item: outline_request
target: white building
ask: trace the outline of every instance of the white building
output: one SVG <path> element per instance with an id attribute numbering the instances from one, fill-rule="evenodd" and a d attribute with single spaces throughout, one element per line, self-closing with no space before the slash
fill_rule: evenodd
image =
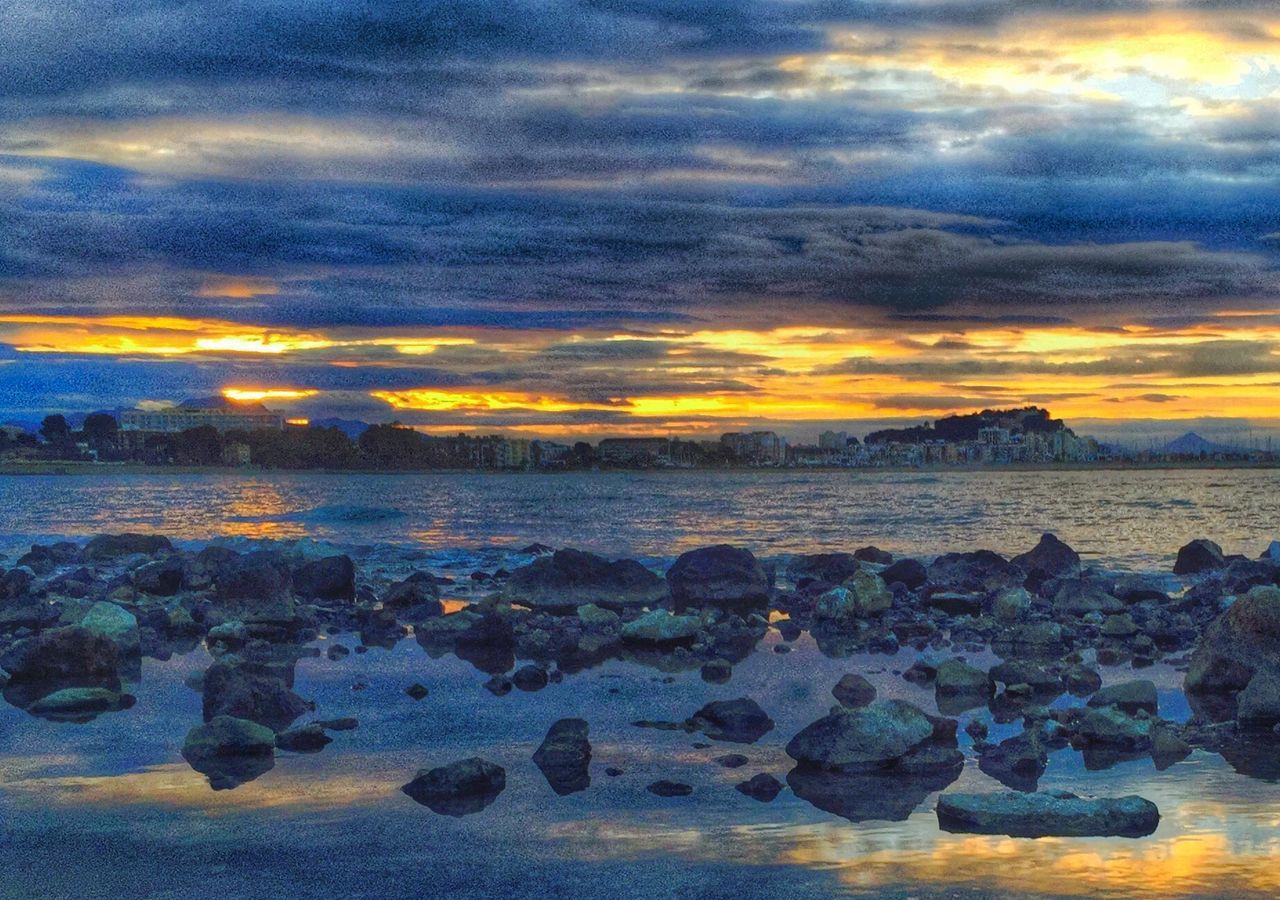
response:
<path id="1" fill-rule="evenodd" d="M 237 402 L 221 397 L 186 400 L 176 406 L 155 410 L 134 409 L 121 412 L 120 430 L 130 432 L 175 433 L 202 426 L 212 426 L 220 432 L 238 430 L 283 429 L 283 417 L 267 409 L 259 403 Z"/>

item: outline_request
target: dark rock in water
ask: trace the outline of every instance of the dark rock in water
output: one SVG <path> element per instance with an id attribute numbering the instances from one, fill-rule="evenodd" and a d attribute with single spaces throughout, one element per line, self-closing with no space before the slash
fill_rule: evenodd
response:
<path id="1" fill-rule="evenodd" d="M 783 786 L 775 777 L 766 773 L 760 773 L 746 781 L 735 785 L 735 789 L 741 793 L 758 801 L 767 803 L 775 799 Z"/>
<path id="2" fill-rule="evenodd" d="M 917 589 L 928 580 L 928 571 L 924 565 L 916 559 L 904 558 L 894 563 L 882 571 L 880 575 L 886 584 L 900 583 L 912 590 Z"/>
<path id="3" fill-rule="evenodd" d="M 492 676 L 489 680 L 484 683 L 483 687 L 496 696 L 504 696 L 512 691 L 514 686 L 512 680 L 506 676 L 501 674 Z"/>
<path id="4" fill-rule="evenodd" d="M 1255 587 L 1233 604 L 1210 624 L 1203 634 L 1191 658 L 1185 681 L 1186 691 L 1193 693 L 1221 692 L 1234 693 L 1244 689 L 1259 671 L 1280 672 L 1280 587 Z"/>
<path id="5" fill-rule="evenodd" d="M 517 552 L 523 555 L 546 555 L 554 553 L 554 548 L 538 542 L 534 542 L 519 549 Z"/>
<path id="6" fill-rule="evenodd" d="M 864 677 L 854 673 L 844 674 L 832 689 L 832 694 L 841 705 L 850 708 L 857 708 L 865 706 L 874 701 L 876 694 L 876 688 Z"/>
<path id="7" fill-rule="evenodd" d="M 231 789 L 259 777 L 274 766 L 275 735 L 270 729 L 253 722 L 229 716 L 217 716 L 208 722 L 192 729 L 186 737 L 181 753 L 193 769 L 208 777 L 211 787 L 215 790 Z"/>
<path id="8" fill-rule="evenodd" d="M 284 730 L 303 713 L 314 707 L 288 688 L 283 680 L 249 666 L 220 660 L 209 667 L 204 677 L 203 714 L 207 722 L 220 715 L 249 720 L 266 726 L 276 731 Z"/>
<path id="9" fill-rule="evenodd" d="M 729 681 L 732 675 L 732 664 L 725 660 L 713 660 L 701 666 L 700 675 L 703 680 L 709 683 L 720 684 Z"/>
<path id="10" fill-rule="evenodd" d="M 1247 592 L 1252 587 L 1280 583 L 1280 567 L 1269 561 L 1258 561 L 1242 559 L 1231 559 L 1226 567 L 1217 576 L 1226 591 L 1238 594 Z"/>
<path id="11" fill-rule="evenodd" d="M 986 722 L 978 718 L 974 718 L 969 721 L 964 730 L 973 739 L 976 744 L 986 740 L 989 733 L 989 728 Z"/>
<path id="12" fill-rule="evenodd" d="M 1280 722 L 1280 672 L 1273 668 L 1268 667 L 1260 670 L 1253 675 L 1248 684 L 1237 696 L 1237 722 L 1242 729 L 1269 729 Z"/>
<path id="13" fill-rule="evenodd" d="M 847 629 L 870 616 L 884 612 L 892 608 L 894 596 L 880 577 L 868 571 L 859 571 L 849 578 L 842 586 L 836 587 L 822 594 L 816 601 L 813 612 L 815 627 L 826 628 Z"/>
<path id="14" fill-rule="evenodd" d="M 796 796 L 819 809 L 853 822 L 872 821 L 905 821 L 930 793 L 947 787 L 958 777 L 963 767 L 963 756 L 950 767 L 916 773 L 891 769 L 856 773 L 822 771 L 800 766 L 793 768 L 787 775 L 787 784 Z"/>
<path id="15" fill-rule="evenodd" d="M 981 550 L 963 553 L 949 553 L 939 557 L 928 567 L 928 577 L 930 582 L 943 590 L 964 592 L 992 591 L 1010 587 L 1021 586 L 1027 577 L 1022 569 L 992 551 Z"/>
<path id="16" fill-rule="evenodd" d="M 942 663 L 937 667 L 934 685 L 939 696 L 969 694 L 985 696 L 990 695 L 994 689 L 994 685 L 988 673 L 971 666 L 959 659 L 951 659 Z"/>
<path id="17" fill-rule="evenodd" d="M 1113 705 L 1130 714 L 1134 714 L 1141 710 L 1154 715 L 1157 711 L 1157 693 L 1154 683 L 1148 680 L 1134 680 L 1102 688 L 1088 700 L 1089 707 L 1102 707 Z"/>
<path id="18" fill-rule="evenodd" d="M 339 718 L 326 720 L 315 720 L 314 724 L 328 731 L 349 731 L 357 729 L 359 724 L 358 719 L 351 717 L 343 717 Z"/>
<path id="19" fill-rule="evenodd" d="M 24 568 L 14 568 L 4 573 L 0 578 L 0 601 L 11 601 L 26 595 L 34 581 L 33 573 Z"/>
<path id="20" fill-rule="evenodd" d="M 217 598 L 224 603 L 236 602 L 250 608 L 279 598 L 289 593 L 292 585 L 292 574 L 288 565 L 281 555 L 272 551 L 256 551 L 251 553 L 236 556 L 220 567 L 216 580 Z"/>
<path id="21" fill-rule="evenodd" d="M 63 722 L 85 723 L 106 712 L 113 712 L 131 708 L 136 701 L 133 696 L 100 687 L 72 687 L 58 690 L 39 698 L 25 708 L 28 713 L 43 718 Z"/>
<path id="22" fill-rule="evenodd" d="M 390 586 L 384 596 L 382 601 L 385 607 L 406 613 L 405 617 L 408 621 L 417 622 L 443 614 L 443 607 L 439 598 L 439 589 L 433 577 L 426 573 L 416 573 L 409 577 Z"/>
<path id="23" fill-rule="evenodd" d="M 156 596 L 173 596 L 181 590 L 185 569 L 183 561 L 178 555 L 146 564 L 134 570 L 131 576 L 134 587 L 140 592 Z"/>
<path id="24" fill-rule="evenodd" d="M 930 661 L 922 659 L 916 661 L 902 673 L 903 679 L 913 684 L 922 685 L 932 683 L 937 676 L 937 667 Z"/>
<path id="25" fill-rule="evenodd" d="M 1130 751 L 1145 751 L 1150 749 L 1153 720 L 1148 717 L 1131 715 L 1113 704 L 1102 707 L 1091 707 L 1083 710 L 1075 709 L 1067 710 L 1066 714 L 1072 717 L 1068 724 L 1073 730 L 1074 741 L 1088 745 L 1107 747 Z"/>
<path id="26" fill-rule="evenodd" d="M 953 616 L 967 615 L 972 616 L 980 615 L 983 610 L 985 593 L 970 593 L 951 591 L 939 591 L 928 594 L 927 605 L 932 608 Z"/>
<path id="27" fill-rule="evenodd" d="M 1079 573 L 1081 562 L 1079 554 L 1051 533 L 1044 533 L 1035 548 L 1010 560 L 1027 573 L 1027 582 L 1034 589 L 1048 579 L 1072 577 Z"/>
<path id="28" fill-rule="evenodd" d="M 1024 684 L 1030 687 L 1035 693 L 1056 695 L 1062 691 L 1061 679 L 1050 670 L 1029 661 L 1019 660 L 1009 660 L 994 666 L 989 673 L 991 678 L 1008 686 Z"/>
<path id="29" fill-rule="evenodd" d="M 118 689 L 121 657 L 117 644 L 104 635 L 80 626 L 64 626 L 18 641 L 0 656 L 0 668 L 9 673 L 10 685 L 37 684 L 56 686 L 96 686 Z"/>
<path id="30" fill-rule="evenodd" d="M 853 555 L 857 560 L 885 566 L 892 564 L 894 559 L 892 554 L 877 547 L 873 546 L 867 546 L 855 550 Z"/>
<path id="31" fill-rule="evenodd" d="M 1024 732 L 1009 738 L 996 745 L 988 745 L 979 753 L 979 769 L 1009 787 L 1019 791 L 1035 791 L 1038 783 L 1046 768 L 1048 758 L 1047 749 L 1039 739 Z"/>
<path id="32" fill-rule="evenodd" d="M 1146 602 L 1165 602 L 1169 600 L 1168 594 L 1142 575 L 1126 574 L 1117 579 L 1113 591 L 1114 595 L 1129 605 Z"/>
<path id="33" fill-rule="evenodd" d="M 1109 585 L 1091 578 L 1061 579 L 1053 596 L 1053 605 L 1056 612 L 1066 615 L 1082 616 L 1095 612 L 1107 614 L 1124 612 L 1125 606 L 1118 598 L 1109 593 Z"/>
<path id="34" fill-rule="evenodd" d="M 415 683 L 406 689 L 406 694 L 417 702 L 425 698 L 429 692 L 427 688 L 419 683 Z"/>
<path id="35" fill-rule="evenodd" d="M 307 562 L 294 571 L 292 577 L 294 593 L 303 599 L 330 601 L 340 600 L 351 601 L 355 599 L 355 569 L 351 557 L 344 555 L 336 555 Z"/>
<path id="36" fill-rule="evenodd" d="M 827 771 L 856 772 L 882 770 L 894 767 L 911 767 L 915 761 L 908 758 L 935 742 L 935 722 L 912 704 L 899 700 L 876 701 L 860 709 L 835 711 L 804 728 L 787 745 L 785 752 L 803 766 Z M 928 765 L 936 762 L 941 769 L 955 765 L 956 758 L 931 758 L 922 755 L 918 761 Z M 954 748 L 955 722 L 951 721 L 950 743 Z"/>
<path id="37" fill-rule="evenodd" d="M 615 767 L 607 767 L 605 770 L 605 774 L 610 777 L 617 777 L 625 773 L 622 769 Z"/>
<path id="38" fill-rule="evenodd" d="M 1105 637 L 1121 639 L 1131 637 L 1137 634 L 1139 629 L 1132 617 L 1127 613 L 1109 615 L 1104 621 L 1099 632 Z"/>
<path id="39" fill-rule="evenodd" d="M 674 615 L 662 609 L 655 609 L 626 624 L 621 628 L 621 636 L 624 641 L 659 645 L 668 644 L 690 643 L 696 638 L 702 626 L 701 620 L 697 616 L 685 615 Z"/>
<path id="40" fill-rule="evenodd" d="M 560 719 L 552 725 L 542 743 L 534 754 L 533 759 L 556 794 L 563 796 L 584 790 L 590 786 L 589 765 L 592 753 L 589 737 L 588 723 L 582 718 Z"/>
<path id="41" fill-rule="evenodd" d="M 748 698 L 740 698 L 732 700 L 711 702 L 705 705 L 688 720 L 688 727 L 702 731 L 710 739 L 739 743 L 753 743 L 774 728 L 774 722 L 756 702 Z"/>
<path id="42" fill-rule="evenodd" d="M 684 783 L 667 780 L 660 780 L 647 785 L 647 791 L 661 797 L 689 796 L 693 790 L 692 786 Z"/>
<path id="43" fill-rule="evenodd" d="M 297 728 L 286 731 L 276 735 L 276 746 L 280 749 L 293 752 L 306 753 L 318 752 L 332 741 L 320 723 L 311 723 Z"/>
<path id="44" fill-rule="evenodd" d="M 738 768 L 747 764 L 750 760 L 745 755 L 737 753 L 723 755 L 715 758 L 714 761 L 725 768 Z"/>
<path id="45" fill-rule="evenodd" d="M 854 555 L 846 553 L 822 553 L 797 556 L 791 559 L 786 570 L 788 578 L 795 584 L 799 584 L 802 580 L 815 581 L 833 585 L 839 585 L 858 571 L 860 567 L 859 562 Z"/>
<path id="46" fill-rule="evenodd" d="M 574 613 L 580 605 L 593 604 L 610 609 L 641 607 L 655 603 L 665 595 L 665 586 L 661 578 L 637 561 L 626 559 L 611 561 L 591 553 L 572 549 L 556 551 L 512 572 L 502 593 L 506 599 L 541 610 Z"/>
<path id="47" fill-rule="evenodd" d="M 81 551 L 80 557 L 83 562 L 109 561 L 122 557 L 139 554 L 151 556 L 161 553 L 171 553 L 175 550 L 168 538 L 160 535 L 148 535 L 133 533 L 124 533 L 115 535 L 99 535 L 88 542 Z"/>
<path id="48" fill-rule="evenodd" d="M 714 606 L 741 610 L 764 609 L 768 603 L 770 592 L 768 575 L 750 551 L 726 545 L 718 545 L 686 552 L 679 557 L 666 576 L 672 600 L 677 610 Z"/>
<path id="49" fill-rule="evenodd" d="M 514 672 L 511 678 L 512 684 L 520 690 L 528 692 L 540 691 L 548 685 L 548 672 L 540 666 L 530 664 L 522 667 Z"/>
<path id="50" fill-rule="evenodd" d="M 1196 539 L 1179 549 L 1173 570 L 1174 574 L 1181 575 L 1197 574 L 1224 568 L 1227 562 L 1220 546 L 1214 542 L 1206 539 Z"/>
<path id="51" fill-rule="evenodd" d="M 1094 693 L 1101 688 L 1102 682 L 1101 677 L 1097 670 L 1078 664 L 1069 667 L 1063 672 L 1062 681 L 1065 688 L 1072 694 L 1078 696 L 1087 696 Z"/>
<path id="52" fill-rule="evenodd" d="M 505 769 L 477 756 L 428 770 L 420 770 L 414 779 L 402 787 L 402 791 L 416 802 L 426 806 L 436 813 L 457 817 L 479 812 L 491 804 L 504 789 L 506 784 Z"/>
<path id="53" fill-rule="evenodd" d="M 1036 793 L 964 794 L 944 794 L 938 799 L 937 814 L 940 827 L 945 831 L 956 833 L 1001 834 L 1016 837 L 1068 836 L 1073 837 L 1108 836 L 1139 837 L 1151 834 L 1158 826 L 1160 815 L 1156 805 L 1138 796 L 1086 800 L 1064 791 Z"/>

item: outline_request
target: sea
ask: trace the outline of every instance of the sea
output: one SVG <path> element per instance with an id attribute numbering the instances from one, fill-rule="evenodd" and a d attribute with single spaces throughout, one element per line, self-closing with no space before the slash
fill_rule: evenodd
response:
<path id="1" fill-rule="evenodd" d="M 950 834 L 938 829 L 934 792 L 886 804 L 878 797 L 839 811 L 787 788 L 770 804 L 744 797 L 733 785 L 763 771 L 787 781 L 786 741 L 833 706 L 830 688 L 847 671 L 865 675 L 879 691 L 937 713 L 933 692 L 900 677 L 917 654 L 825 656 L 807 634 L 791 642 L 772 629 L 724 685 L 703 682 L 697 669 L 613 659 L 535 691 L 495 696 L 482 686 L 491 675 L 452 655 L 432 657 L 412 639 L 332 660 L 326 652 L 335 642 L 357 650 L 358 635 L 326 635 L 297 666 L 294 689 L 317 703 L 317 718 L 356 717 L 360 723 L 316 754 L 279 753 L 272 770 L 231 790 L 216 790 L 179 755 L 184 735 L 201 720 L 201 695 L 189 685 L 212 661 L 202 646 L 143 662 L 134 707 L 81 724 L 50 722 L 0 702 L 0 897 L 697 897 L 1275 896 L 1280 893 L 1280 784 L 1203 750 L 1160 772 L 1146 756 L 1092 771 L 1070 747 L 1054 752 L 1039 786 L 1091 796 L 1143 795 L 1161 808 L 1161 825 L 1148 838 L 1015 838 Z M 796 553 L 876 547 L 922 558 L 978 547 L 1017 554 L 1051 530 L 1097 568 L 1167 575 L 1177 548 L 1193 537 L 1212 537 L 1229 552 L 1256 556 L 1280 535 L 1280 472 L 1272 470 L 818 471 L 381 475 L 377 474 L 231 473 L 0 476 L 0 550 L 11 562 L 30 542 L 124 531 L 163 532 L 181 545 L 287 546 L 308 554 L 351 552 L 363 570 L 426 569 L 464 584 L 470 572 L 519 565 L 535 542 L 636 558 L 660 570 L 684 550 L 715 543 L 739 544 L 772 563 Z M 480 813 L 454 818 L 421 807 L 399 789 L 420 770 L 477 754 L 507 769 L 507 789 Z M 703 735 L 634 727 L 635 720 L 682 721 L 709 700 L 754 697 L 777 724 L 755 744 L 702 746 Z M 587 719 L 593 751 L 590 788 L 557 796 L 530 759 L 550 725 L 565 716 Z M 1184 721 L 1190 714 L 1176 663 L 1099 668 L 1106 684 L 1148 677 L 1157 684 L 1161 716 Z M 1018 732 L 980 707 L 958 713 L 967 766 L 948 790 L 1003 790 L 978 769 L 964 726 L 975 717 L 991 723 L 993 741 Z M 644 789 L 659 778 L 689 783 L 690 796 L 661 798 Z M 749 757 L 745 767 L 725 769 L 715 758 L 733 751 Z M 414 681 L 429 688 L 421 702 L 404 694 Z"/>

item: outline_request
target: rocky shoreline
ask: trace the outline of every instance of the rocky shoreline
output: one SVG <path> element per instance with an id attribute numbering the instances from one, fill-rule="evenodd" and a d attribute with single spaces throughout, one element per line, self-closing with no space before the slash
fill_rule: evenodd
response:
<path id="1" fill-rule="evenodd" d="M 662 574 L 638 562 L 537 545 L 523 549 L 530 562 L 511 571 L 477 571 L 460 584 L 427 569 L 397 574 L 361 569 L 349 555 L 306 556 L 295 548 L 180 550 L 164 535 L 121 534 L 33 547 L 0 575 L 0 684 L 5 701 L 43 719 L 80 724 L 131 707 L 143 656 L 159 659 L 205 647 L 213 661 L 192 687 L 202 692 L 202 722 L 192 724 L 182 755 L 216 790 L 234 788 L 272 769 L 278 753 L 317 753 L 358 721 L 326 718 L 294 690 L 294 669 L 322 635 L 358 634 L 357 653 L 412 638 L 433 658 L 452 653 L 486 675 L 493 695 L 538 690 L 615 658 L 667 671 L 697 670 L 707 683 L 722 684 L 772 629 L 780 652 L 807 632 L 827 657 L 912 650 L 918 658 L 900 675 L 935 690 L 937 717 L 901 700 L 884 700 L 861 674 L 850 671 L 832 687 L 832 711 L 788 738 L 786 786 L 814 806 L 851 820 L 905 819 L 928 795 L 952 785 L 965 765 L 955 716 L 976 708 L 988 711 L 965 726 L 978 768 L 1013 792 L 979 796 L 943 794 L 937 813 L 947 829 L 1018 835 L 1150 834 L 1159 816 L 1141 797 L 1092 800 L 1037 790 L 1052 751 L 1071 747 L 1091 771 L 1145 755 L 1163 769 L 1199 749 L 1218 754 L 1242 773 L 1276 778 L 1280 765 L 1280 543 L 1258 558 L 1228 555 L 1208 539 L 1182 547 L 1172 572 L 1163 577 L 1097 571 L 1051 534 L 1013 558 L 982 550 L 923 559 L 896 557 L 875 547 L 762 561 L 745 549 L 721 545 L 685 552 Z M 490 761 L 474 758 L 423 769 L 404 786 L 406 795 L 447 816 L 478 812 L 505 788 L 507 773 Z M 637 721 L 635 725 L 685 731 L 710 741 L 750 745 L 775 728 L 767 696 L 710 702 L 679 722 Z M 592 778 L 588 720 L 562 718 L 543 737 L 533 760 L 558 796 L 587 790 Z M 1154 684 L 1139 673 L 1159 661 L 1182 672 L 1193 715 L 1186 723 L 1161 718 Z M 735 786 L 746 798 L 770 803 L 783 788 L 782 773 L 756 772 Z M 1135 669 L 1133 680 L 1103 687 L 1099 665 Z M 665 779 L 647 786 L 658 797 L 691 794 L 691 785 Z M 987 720 L 1023 730 L 999 742 L 989 741 Z M 984 669 L 973 662 L 990 651 L 1003 661 Z M 732 752 L 717 760 L 730 769 L 748 761 Z M 335 642 L 327 652 L 335 661 L 350 651 Z M 405 691 L 419 701 L 427 690 L 413 683 Z M 1053 705 L 1066 693 L 1084 704 Z"/>

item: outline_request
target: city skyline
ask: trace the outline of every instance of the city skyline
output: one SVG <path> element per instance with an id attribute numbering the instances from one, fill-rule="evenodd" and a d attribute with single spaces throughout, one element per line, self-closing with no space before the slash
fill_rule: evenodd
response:
<path id="1" fill-rule="evenodd" d="M 1193 429 L 1212 437 L 1280 434 L 1280 12 L 1262 1 L 1126 0 L 1095 5 L 958 0 L 653 4 L 645 9 L 558 0 L 547 3 L 448 3 L 370 12 L 365 5 L 249 4 L 235 17 L 189 5 L 131 2 L 78 11 L 11 3 L 0 31 L 0 224 L 14 237 L 0 252 L 0 421 L 217 393 L 264 396 L 290 417 L 399 421 L 440 434 L 463 430 L 576 438 L 768 428 L 790 436 L 842 428 L 863 432 L 983 408 L 1043 404 L 1106 441 L 1164 440 Z"/>

